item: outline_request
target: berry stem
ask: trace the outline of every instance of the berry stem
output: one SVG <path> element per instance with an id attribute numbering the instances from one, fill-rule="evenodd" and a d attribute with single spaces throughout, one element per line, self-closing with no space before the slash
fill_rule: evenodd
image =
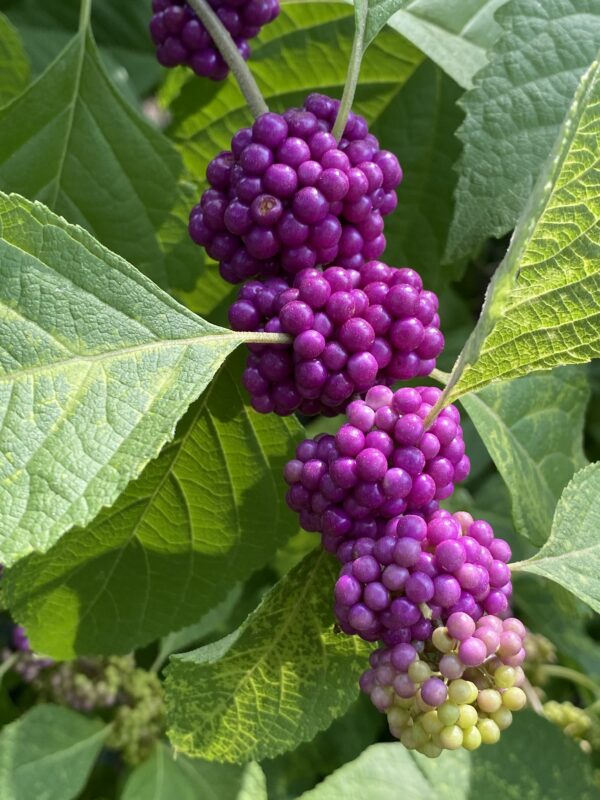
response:
<path id="1" fill-rule="evenodd" d="M 600 688 L 593 679 L 582 673 L 571 668 L 558 665 L 544 665 L 538 668 L 544 677 L 553 677 L 563 679 L 586 688 L 593 693 L 596 697 L 600 697 Z"/>
<path id="2" fill-rule="evenodd" d="M 255 118 L 268 111 L 268 107 L 256 82 L 248 66 L 242 57 L 230 34 L 206 0 L 188 0 L 188 2 L 202 22 L 222 56 L 234 75 L 252 113 Z"/>
<path id="3" fill-rule="evenodd" d="M 535 689 L 527 678 L 525 678 L 522 687 L 526 695 L 528 704 L 535 713 L 542 716 L 545 716 L 544 712 L 543 705 Z"/>
<path id="4" fill-rule="evenodd" d="M 288 334 L 282 333 L 254 332 L 245 332 L 243 331 L 239 334 L 244 337 L 243 341 L 248 343 L 273 344 L 291 344 L 294 338 Z"/>
<path id="5" fill-rule="evenodd" d="M 355 7 L 355 13 L 356 27 L 346 80 L 339 109 L 332 132 L 338 142 L 341 138 L 351 110 L 358 81 L 362 59 L 368 8 L 367 0 L 357 0 Z"/>
<path id="6" fill-rule="evenodd" d="M 428 377 L 430 377 L 442 384 L 445 385 L 447 384 L 450 377 L 450 374 L 437 369 L 433 369 Z"/>

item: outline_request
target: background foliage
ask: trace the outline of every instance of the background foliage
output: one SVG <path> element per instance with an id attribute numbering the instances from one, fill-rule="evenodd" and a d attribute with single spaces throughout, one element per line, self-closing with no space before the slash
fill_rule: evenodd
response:
<path id="1" fill-rule="evenodd" d="M 433 764 L 391 742 L 380 717 L 358 695 L 357 680 L 368 655 L 368 646 L 334 632 L 330 597 L 336 567 L 286 508 L 281 469 L 303 432 L 300 420 L 257 415 L 248 406 L 240 381 L 243 337 L 224 330 L 231 291 L 186 235 L 187 212 L 205 186 L 205 165 L 251 117 L 233 78 L 218 85 L 157 66 L 147 32 L 149 2 L 85 1 L 0 0 L 0 553 L 3 603 L 13 619 L 24 625 L 37 653 L 77 665 L 134 652 L 140 674 L 161 678 L 169 718 L 139 765 L 121 760 L 109 746 L 120 723 L 107 712 L 74 711 L 55 704 L 48 689 L 24 688 L 7 660 L 0 670 L 0 797 L 12 800 L 218 798 L 224 800 L 363 798 L 411 798 L 598 797 L 594 773 L 600 766 L 600 626 L 600 548 L 598 534 L 600 433 L 599 326 L 599 77 L 600 10 L 594 0 L 370 0 L 356 105 L 384 146 L 397 153 L 405 172 L 397 211 L 386 224 L 388 262 L 418 268 L 427 287 L 437 290 L 447 347 L 439 366 L 452 372 L 445 397 L 461 401 L 473 471 L 448 504 L 484 516 L 514 547 L 515 606 L 534 634 L 533 681 L 544 698 L 588 708 L 591 726 L 576 744 L 542 714 L 527 711 L 496 746 L 470 754 L 447 753 Z M 290 1 L 254 44 L 251 67 L 270 107 L 282 111 L 314 90 L 341 95 L 355 31 L 350 4 Z M 310 434 L 338 423 L 319 420 L 308 425 Z M 2 642 L 8 641 L 8 612 L 0 623 Z"/>

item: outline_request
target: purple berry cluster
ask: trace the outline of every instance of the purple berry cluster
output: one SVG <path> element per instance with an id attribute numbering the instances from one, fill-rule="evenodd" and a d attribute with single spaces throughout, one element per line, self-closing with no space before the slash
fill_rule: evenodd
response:
<path id="1" fill-rule="evenodd" d="M 156 48 L 157 59 L 164 67 L 188 66 L 198 75 L 217 81 L 226 78 L 229 69 L 205 27 L 185 0 L 152 0 L 153 16 L 150 23 L 150 33 Z M 231 35 L 242 57 L 246 60 L 251 56 L 248 40 L 257 36 L 262 26 L 274 20 L 280 12 L 279 0 L 209 0 L 210 4 L 222 23 Z"/>
<path id="2" fill-rule="evenodd" d="M 517 618 L 501 619 L 494 615 L 484 615 L 476 623 L 472 617 L 462 612 L 454 612 L 449 616 L 446 627 L 437 626 L 426 642 L 404 643 L 383 647 L 371 654 L 370 667 L 360 678 L 361 690 L 369 695 L 375 707 L 387 715 L 390 732 L 408 748 L 417 750 L 430 757 L 438 757 L 444 749 L 455 750 L 461 748 L 474 751 L 482 744 L 496 744 L 501 734 L 512 723 L 512 714 L 526 706 L 526 696 L 521 687 L 526 679 L 521 666 L 525 657 L 523 641 L 527 631 Z"/>
<path id="3" fill-rule="evenodd" d="M 496 615 L 507 611 L 512 585 L 507 562 L 512 552 L 504 540 L 495 538 L 490 525 L 463 512 L 453 515 L 441 509 L 429 515 L 427 520 L 417 514 L 405 514 L 393 519 L 379 539 L 362 541 L 338 554 L 347 557 L 335 587 L 335 613 L 340 626 L 347 634 L 356 634 L 370 641 L 380 640 L 389 645 L 430 639 L 434 623 L 453 618 L 473 627 L 484 614 Z M 464 645 L 482 658 L 486 656 L 483 642 L 470 640 Z M 469 657 L 465 652 L 463 661 L 472 666 Z M 453 635 L 462 641 L 458 629 Z"/>
<path id="4" fill-rule="evenodd" d="M 432 387 L 391 389 L 395 382 L 430 375 L 444 346 L 436 298 L 412 268 L 393 268 L 378 260 L 385 247 L 383 217 L 395 209 L 402 172 L 395 155 L 382 150 L 362 117 L 351 114 L 339 143 L 331 134 L 340 102 L 313 93 L 301 109 L 265 114 L 233 137 L 231 151 L 220 153 L 207 167 L 208 188 L 190 214 L 189 233 L 219 264 L 221 276 L 230 283 L 245 282 L 228 314 L 233 330 L 285 335 L 275 343 L 252 342 L 243 378 L 254 408 L 261 413 L 347 415 L 336 435 L 323 434 L 300 443 L 284 470 L 289 508 L 298 513 L 301 527 L 321 534 L 323 547 L 337 557 L 342 566 L 334 591 L 334 611 L 340 631 L 382 645 L 360 683 L 378 708 L 388 715 L 390 731 L 406 745 L 434 758 L 444 749 L 471 748 L 496 741 L 526 700 L 521 688 L 524 626 L 508 614 L 512 591 L 509 544 L 495 536 L 490 524 L 465 512 L 450 513 L 439 505 L 471 471 L 457 407 L 439 408 L 442 392 Z"/>
<path id="5" fill-rule="evenodd" d="M 437 508 L 437 501 L 451 495 L 455 483 L 466 479 L 471 463 L 466 455 L 458 411 L 453 405 L 443 409 L 429 430 L 425 430 L 425 419 L 442 392 L 435 387 L 404 388 L 394 392 L 387 386 L 377 385 L 368 390 L 365 400 L 354 400 L 347 408 L 347 421 L 334 437 L 326 434 L 303 442 L 297 447 L 296 458 L 286 464 L 284 476 L 289 488 L 286 498 L 289 506 L 299 514 L 301 524 L 305 529 L 322 533 L 324 547 L 345 562 L 350 559 L 352 542 L 365 539 L 372 542 L 388 534 L 395 537 L 400 517 L 406 512 L 433 513 Z"/>
<path id="6" fill-rule="evenodd" d="M 379 261 L 370 261 L 359 270 L 332 266 L 325 269 L 305 269 L 296 276 L 291 287 L 283 276 L 247 282 L 228 312 L 233 330 L 287 333 L 293 338 L 290 345 L 250 345 L 251 352 L 243 378 L 255 410 L 285 415 L 299 410 L 306 415 L 320 413 L 331 415 L 343 412 L 351 398 L 368 390 L 377 383 L 390 383 L 430 374 L 445 344 L 439 327 L 438 304 L 436 294 L 424 290 L 420 276 L 412 268 L 394 269 Z"/>
<path id="7" fill-rule="evenodd" d="M 402 172 L 395 154 L 380 149 L 378 139 L 370 133 L 363 117 L 351 113 L 339 143 L 331 133 L 339 108 L 339 101 L 317 94 L 311 94 L 301 109 L 289 109 L 282 114 L 268 112 L 258 117 L 251 128 L 243 128 L 234 135 L 230 151 L 221 152 L 207 167 L 207 178 L 210 185 L 190 214 L 189 233 L 219 264 L 222 277 L 228 282 L 239 283 L 254 276 L 271 277 L 282 274 L 295 275 L 303 270 L 333 263 L 348 269 L 359 269 L 365 262 L 379 258 L 386 246 L 382 218 L 395 209 L 397 202 L 396 190 L 402 178 Z"/>

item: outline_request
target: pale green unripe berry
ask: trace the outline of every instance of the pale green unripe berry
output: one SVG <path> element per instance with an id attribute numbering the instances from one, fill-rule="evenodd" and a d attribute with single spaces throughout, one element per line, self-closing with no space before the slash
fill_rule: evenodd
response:
<path id="1" fill-rule="evenodd" d="M 436 758 L 440 756 L 442 752 L 442 748 L 438 745 L 431 741 L 426 743 L 426 744 L 419 748 L 419 752 L 420 752 L 427 757 L 432 758 Z"/>
<path id="2" fill-rule="evenodd" d="M 407 710 L 395 707 L 392 707 L 387 713 L 388 722 L 390 726 L 394 726 L 396 728 L 401 728 L 407 723 L 410 718 L 410 714 Z"/>
<path id="3" fill-rule="evenodd" d="M 410 728 L 405 728 L 402 732 L 400 739 L 401 742 L 407 749 L 412 750 L 416 749 L 416 744 L 412 727 Z"/>
<path id="4" fill-rule="evenodd" d="M 467 729 L 476 725 L 479 717 L 477 710 L 472 705 L 464 704 L 459 707 L 459 716 L 457 724 L 463 729 Z"/>
<path id="5" fill-rule="evenodd" d="M 450 750 L 455 750 L 460 748 L 463 743 L 463 732 L 459 726 L 455 725 L 450 725 L 443 728 L 439 735 L 440 741 L 444 748 Z"/>
<path id="6" fill-rule="evenodd" d="M 482 711 L 486 713 L 491 713 L 496 711 L 501 708 L 503 703 L 502 696 L 499 692 L 493 689 L 485 689 L 478 692 L 477 704 Z"/>
<path id="7" fill-rule="evenodd" d="M 437 650 L 443 653 L 450 653 L 454 648 L 456 643 L 454 639 L 450 637 L 446 627 L 435 628 L 432 634 L 432 641 Z"/>
<path id="8" fill-rule="evenodd" d="M 473 703 L 477 698 L 478 694 L 478 690 L 473 682 L 462 679 L 457 679 L 449 683 L 449 699 L 453 702 L 459 705 L 466 703 Z"/>
<path id="9" fill-rule="evenodd" d="M 527 699 L 523 690 L 517 687 L 513 687 L 506 690 L 502 695 L 502 704 L 511 711 L 517 711 L 521 709 L 526 705 Z"/>
<path id="10" fill-rule="evenodd" d="M 478 730 L 481 735 L 481 740 L 483 744 L 494 744 L 498 742 L 500 738 L 500 730 L 497 724 L 492 719 L 483 719 L 478 722 L 477 727 Z"/>
<path id="11" fill-rule="evenodd" d="M 498 688 L 507 689 L 513 687 L 515 684 L 517 674 L 515 668 L 503 665 L 497 669 L 494 674 L 494 680 Z"/>
<path id="12" fill-rule="evenodd" d="M 427 731 L 430 735 L 439 733 L 445 725 L 440 721 L 436 710 L 432 710 L 424 714 L 421 718 L 421 724 L 426 732 Z"/>
<path id="13" fill-rule="evenodd" d="M 458 721 L 460 711 L 458 705 L 449 701 L 445 701 L 437 710 L 438 717 L 444 726 L 451 726 Z"/>
<path id="14" fill-rule="evenodd" d="M 491 719 L 496 723 L 501 731 L 505 730 L 511 725 L 512 721 L 512 713 L 507 707 L 503 706 L 501 708 L 494 712 L 490 715 Z"/>
<path id="15" fill-rule="evenodd" d="M 481 746 L 482 742 L 482 736 L 478 728 L 473 726 L 463 730 L 463 747 L 471 752 Z"/>
<path id="16" fill-rule="evenodd" d="M 415 660 L 408 666 L 408 677 L 415 683 L 421 683 L 431 676 L 431 668 L 424 662 L 419 660 Z"/>
<path id="17" fill-rule="evenodd" d="M 416 747 L 421 747 L 427 743 L 430 739 L 430 735 L 419 722 L 414 724 L 412 729 L 414 742 Z"/>

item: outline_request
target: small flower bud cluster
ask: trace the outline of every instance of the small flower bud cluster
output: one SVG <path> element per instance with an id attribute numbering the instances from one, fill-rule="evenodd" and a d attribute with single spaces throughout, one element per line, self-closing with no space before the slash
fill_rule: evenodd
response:
<path id="1" fill-rule="evenodd" d="M 230 71 L 205 27 L 189 4 L 183 0 L 152 0 L 153 17 L 150 22 L 150 34 L 155 45 L 157 59 L 164 67 L 186 66 L 192 69 L 197 75 L 217 81 L 225 78 Z M 274 20 L 280 12 L 279 0 L 214 0 L 210 0 L 210 4 L 221 22 L 231 35 L 242 57 L 247 61 L 251 52 L 247 41 L 258 35 L 262 26 Z"/>
<path id="2" fill-rule="evenodd" d="M 287 110 L 283 115 L 268 112 L 258 117 L 251 128 L 243 128 L 233 136 L 231 150 L 220 153 L 208 166 L 207 178 L 210 185 L 190 214 L 189 230 L 191 238 L 219 262 L 221 275 L 227 282 L 238 283 L 255 276 L 295 275 L 305 269 L 333 263 L 349 269 L 358 269 L 367 261 L 378 258 L 384 252 L 383 217 L 392 212 L 397 204 L 396 190 L 403 176 L 396 155 L 380 149 L 378 140 L 370 133 L 363 117 L 351 113 L 339 143 L 331 133 L 339 108 L 339 101 L 317 94 L 308 96 L 303 108 Z"/>
<path id="3" fill-rule="evenodd" d="M 352 398 L 365 392 L 379 382 L 390 383 L 430 374 L 443 347 L 444 339 L 439 327 L 436 294 L 424 290 L 420 276 L 412 269 L 395 269 L 374 260 L 359 271 L 333 266 L 324 270 L 306 269 L 297 275 L 291 287 L 283 277 L 247 282 L 228 312 L 232 329 L 240 331 L 261 331 L 290 334 L 290 345 L 252 345 L 243 379 L 255 410 L 286 415 L 298 410 L 307 415 L 341 413 Z"/>
<path id="4" fill-rule="evenodd" d="M 502 620 L 494 615 L 484 615 L 476 622 L 459 612 L 450 615 L 447 627 L 437 627 L 428 641 L 417 646 L 407 643 L 379 649 L 371 655 L 371 668 L 362 675 L 360 682 L 362 691 L 368 694 L 376 707 L 387 715 L 390 732 L 409 749 L 414 749 L 430 757 L 438 757 L 444 749 L 455 750 L 461 748 L 474 751 L 482 744 L 496 744 L 501 734 L 512 723 L 512 714 L 525 706 L 527 697 L 520 687 L 525 678 L 521 665 L 524 656 L 523 643 L 525 628 L 517 618 Z"/>

